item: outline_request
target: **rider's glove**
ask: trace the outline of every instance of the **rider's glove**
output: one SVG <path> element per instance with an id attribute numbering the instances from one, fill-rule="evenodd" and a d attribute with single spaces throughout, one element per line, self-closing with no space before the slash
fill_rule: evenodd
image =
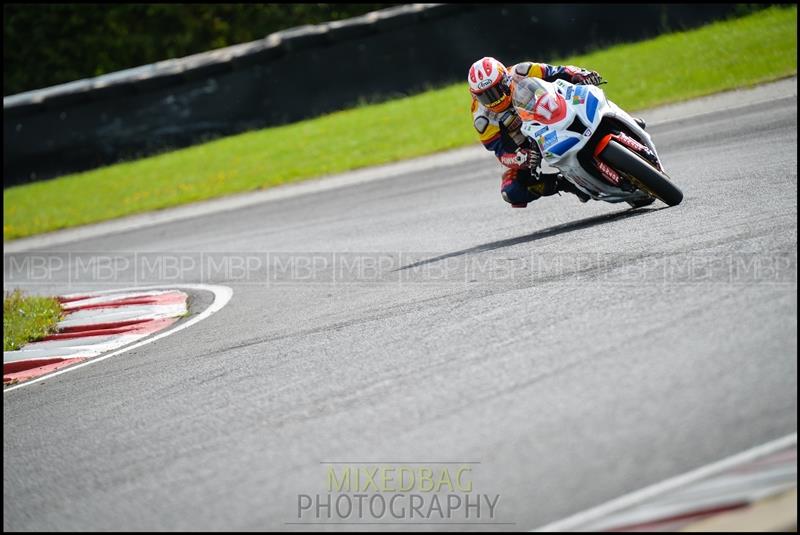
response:
<path id="1" fill-rule="evenodd" d="M 597 85 L 601 82 L 601 78 L 599 74 L 594 71 L 590 71 L 584 70 L 572 75 L 571 83 L 575 84 L 584 85 Z"/>
<path id="2" fill-rule="evenodd" d="M 516 152 L 503 154 L 500 158 L 501 163 L 505 166 L 512 169 L 535 168 L 538 164 L 541 158 L 539 153 L 532 149 L 519 148 Z"/>

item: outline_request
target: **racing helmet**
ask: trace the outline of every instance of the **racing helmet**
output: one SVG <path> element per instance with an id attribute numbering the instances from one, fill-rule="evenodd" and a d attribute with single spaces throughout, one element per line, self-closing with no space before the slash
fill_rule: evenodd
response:
<path id="1" fill-rule="evenodd" d="M 468 77 L 468 82 L 471 93 L 481 104 L 491 111 L 496 112 L 502 112 L 511 106 L 511 92 L 509 86 L 510 77 L 505 66 L 495 58 L 485 57 L 473 63 L 469 70 Z"/>

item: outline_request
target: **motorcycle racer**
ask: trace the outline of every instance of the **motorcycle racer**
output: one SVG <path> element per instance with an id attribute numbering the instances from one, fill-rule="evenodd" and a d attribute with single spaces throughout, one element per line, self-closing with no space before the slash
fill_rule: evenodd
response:
<path id="1" fill-rule="evenodd" d="M 494 152 L 501 164 L 507 168 L 501 179 L 501 194 L 503 199 L 514 207 L 523 207 L 542 196 L 550 196 L 562 190 L 577 195 L 582 203 L 591 198 L 557 173 L 542 173 L 540 166 L 542 157 L 537 145 L 520 132 L 522 124 L 512 105 L 510 84 L 514 81 L 529 77 L 535 77 L 550 82 L 560 79 L 577 84 L 599 84 L 601 80 L 599 73 L 573 66 L 555 66 L 543 63 L 527 62 L 518 63 L 507 69 L 501 62 L 491 57 L 485 57 L 472 64 L 467 75 L 472 99 L 473 124 L 478 133 L 481 142 L 487 150 Z"/>

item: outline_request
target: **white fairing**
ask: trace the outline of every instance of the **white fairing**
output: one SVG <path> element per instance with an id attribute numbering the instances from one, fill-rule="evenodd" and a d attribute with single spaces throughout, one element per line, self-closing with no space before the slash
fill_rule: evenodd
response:
<path id="1" fill-rule="evenodd" d="M 552 83 L 535 78 L 537 84 L 555 98 L 555 92 L 562 96 L 566 104 L 566 114 L 562 119 L 551 124 L 529 120 L 523 120 L 522 133 L 538 144 L 543 156 L 544 163 L 558 169 L 566 178 L 595 199 L 613 202 L 641 199 L 647 195 L 637 190 L 633 192 L 625 191 L 604 180 L 601 180 L 584 170 L 577 157 L 578 153 L 587 143 L 605 116 L 612 116 L 625 124 L 634 133 L 658 156 L 654 145 L 649 135 L 635 122 L 631 116 L 608 99 L 599 87 L 588 85 L 575 85 L 560 79 Z M 582 124 L 575 122 L 577 117 Z"/>

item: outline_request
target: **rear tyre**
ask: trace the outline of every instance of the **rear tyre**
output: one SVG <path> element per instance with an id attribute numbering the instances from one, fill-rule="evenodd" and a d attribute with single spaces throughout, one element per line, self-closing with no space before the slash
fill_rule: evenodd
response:
<path id="1" fill-rule="evenodd" d="M 612 139 L 598 156 L 617 170 L 629 175 L 637 182 L 636 186 L 659 199 L 669 206 L 675 206 L 681 203 L 683 196 L 682 191 L 670 182 L 669 178 L 640 157 Z"/>

